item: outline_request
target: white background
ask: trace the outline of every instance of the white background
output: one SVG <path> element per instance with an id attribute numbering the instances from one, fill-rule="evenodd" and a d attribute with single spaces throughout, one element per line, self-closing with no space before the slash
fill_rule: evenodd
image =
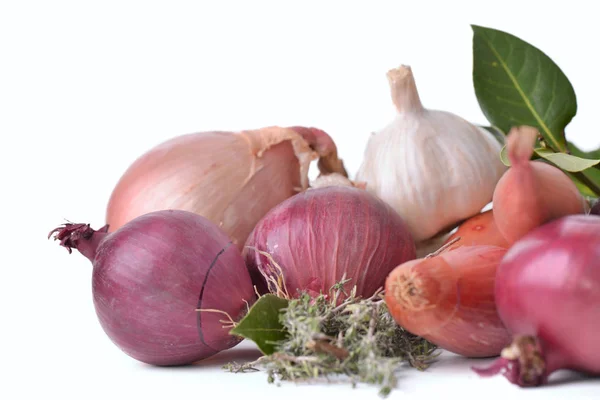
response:
<path id="1" fill-rule="evenodd" d="M 211 129 L 235 130 L 272 125 L 304 125 L 322 128 L 333 137 L 351 175 L 357 171 L 369 133 L 385 125 L 394 115 L 385 72 L 403 62 L 412 66 L 424 106 L 452 111 L 474 122 L 485 123 L 472 88 L 471 23 L 506 30 L 541 48 L 560 65 L 576 89 L 579 109 L 566 134 L 584 149 L 600 147 L 598 121 L 600 82 L 597 53 L 600 28 L 591 1 L 444 1 L 345 2 L 306 1 L 294 2 L 162 1 L 0 1 L 0 163 L 2 203 L 0 304 L 2 308 L 0 398 L 143 398 L 147 399 L 254 398 L 377 398 L 375 387 L 353 390 L 345 385 L 322 386 L 268 385 L 264 373 L 232 375 L 218 369 L 231 353 L 238 360 L 257 356 L 247 344 L 198 367 L 165 369 L 144 366 L 120 352 L 101 331 L 93 309 L 90 284 L 91 266 L 80 254 L 70 255 L 45 237 L 49 230 L 67 219 L 102 226 L 107 199 L 117 179 L 134 158 L 151 147 L 175 135 Z M 446 355 L 426 373 L 404 370 L 393 398 L 423 398 L 455 395 L 459 398 L 479 398 L 493 395 L 520 398 L 600 398 L 600 381 L 559 374 L 560 382 L 543 389 L 521 390 L 508 384 L 503 378 L 479 379 L 467 368 L 476 361 Z"/>

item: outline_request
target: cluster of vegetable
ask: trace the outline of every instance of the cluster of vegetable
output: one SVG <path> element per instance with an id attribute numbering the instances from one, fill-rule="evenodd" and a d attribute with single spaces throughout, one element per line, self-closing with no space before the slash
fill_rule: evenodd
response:
<path id="1" fill-rule="evenodd" d="M 502 373 L 521 387 L 543 384 L 552 372 L 563 367 L 600 375 L 600 215 L 600 166 L 592 153 L 584 153 L 565 139 L 565 128 L 577 111 L 574 90 L 560 69 L 540 50 L 505 32 L 474 26 L 474 82 L 476 94 L 491 127 L 479 127 L 450 112 L 426 109 L 421 102 L 411 67 L 403 65 L 388 72 L 392 100 L 398 112 L 393 121 L 370 137 L 355 178 L 349 176 L 330 136 L 318 128 L 274 126 L 239 132 L 204 132 L 175 137 L 140 156 L 123 175 L 109 199 L 105 226 L 95 231 L 89 224 L 66 223 L 50 232 L 70 252 L 74 247 L 94 264 L 92 287 L 95 308 L 102 328 L 121 351 L 142 362 L 163 366 L 194 363 L 230 348 L 245 338 L 255 341 L 265 356 L 250 365 L 229 365 L 230 370 L 249 370 L 265 364 L 271 377 L 298 379 L 345 373 L 361 381 L 380 384 L 386 394 L 395 384 L 394 371 L 403 359 L 419 369 L 426 367 L 437 347 L 467 357 L 500 357 L 491 367 L 477 371 L 481 376 Z M 307 175 L 313 160 L 318 160 L 319 177 L 311 182 Z"/>

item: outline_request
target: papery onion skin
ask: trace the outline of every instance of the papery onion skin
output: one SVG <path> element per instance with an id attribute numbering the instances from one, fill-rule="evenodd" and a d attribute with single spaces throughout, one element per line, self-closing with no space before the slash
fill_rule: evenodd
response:
<path id="1" fill-rule="evenodd" d="M 495 189 L 493 199 L 494 214 L 496 225 L 503 236 L 512 244 L 536 227 L 563 216 L 575 214 L 583 214 L 586 210 L 585 200 L 571 179 L 561 170 L 549 164 L 539 161 L 530 161 L 533 150 L 533 146 L 538 133 L 535 128 L 524 126 L 513 128 L 509 133 L 507 141 L 507 148 L 512 167 L 502 176 Z"/>
<path id="2" fill-rule="evenodd" d="M 508 242 L 500 232 L 497 227 L 494 219 L 493 208 L 484 212 L 478 214 L 464 221 L 454 233 L 447 238 L 444 244 L 448 244 L 458 238 L 458 240 L 448 247 L 449 250 L 466 245 L 470 246 L 481 245 L 487 245 L 496 246 L 504 248 L 509 248 L 510 246 Z"/>
<path id="3" fill-rule="evenodd" d="M 185 365 L 204 359 L 239 343 L 241 339 L 231 335 L 220 320 L 228 320 L 223 313 L 196 311 L 200 309 L 221 310 L 237 321 L 255 299 L 251 280 L 240 253 L 224 233 L 208 220 L 191 212 L 176 210 L 166 210 L 150 213 L 136 218 L 112 233 L 106 233 L 104 228 L 96 232 L 84 224 L 67 225 L 57 229 L 57 237 L 67 249 L 76 248 L 93 262 L 92 290 L 95 309 L 101 325 L 107 335 L 123 352 L 142 362 L 160 366 Z"/>
<path id="4" fill-rule="evenodd" d="M 499 315 L 516 340 L 503 354 L 502 358 L 489 368 L 476 369 L 482 376 L 501 372 L 513 383 L 522 386 L 537 386 L 546 383 L 550 374 L 559 369 L 570 369 L 600 376 L 600 216 L 590 215 L 571 215 L 553 221 L 536 228 L 512 246 L 498 267 L 495 292 Z M 521 357 L 514 356 L 521 353 Z"/>
<path id="5" fill-rule="evenodd" d="M 498 355 L 510 341 L 510 336 L 497 313 L 494 296 L 494 286 L 496 269 L 507 250 L 496 246 L 463 246 L 453 250 L 442 252 L 435 256 L 409 261 L 399 266 L 391 272 L 386 281 L 385 290 L 385 300 L 391 314 L 399 325 L 414 334 L 422 337 L 444 349 L 468 357 L 486 357 Z"/>
<path id="6" fill-rule="evenodd" d="M 112 192 L 107 209 L 106 221 L 112 232 L 136 217 L 154 211 L 166 209 L 177 209 L 193 212 L 205 217 L 222 229 L 241 251 L 249 233 L 261 217 L 271 208 L 309 186 L 308 171 L 311 161 L 320 157 L 319 164 L 322 173 L 338 172 L 347 177 L 342 161 L 337 158 L 337 150 L 331 138 L 324 132 L 315 128 L 296 127 L 292 128 L 267 127 L 261 129 L 236 132 L 219 131 L 194 133 L 175 137 L 151 149 L 138 158 L 123 174 Z"/>
<path id="7" fill-rule="evenodd" d="M 267 270 L 272 261 L 254 249 L 268 253 L 281 268 L 290 297 L 298 296 L 300 290 L 305 290 L 311 294 L 328 293 L 332 286 L 340 282 L 343 277 L 350 279 L 346 287 L 350 288 L 356 285 L 358 296 L 370 296 L 378 289 L 382 289 L 387 275 L 397 264 L 415 258 L 415 243 L 401 217 L 383 201 L 362 189 L 353 187 L 333 186 L 308 190 L 284 201 L 269 212 L 257 225 L 248 239 L 244 253 L 253 281 L 262 293 L 266 292 L 265 282 L 260 270 Z"/>

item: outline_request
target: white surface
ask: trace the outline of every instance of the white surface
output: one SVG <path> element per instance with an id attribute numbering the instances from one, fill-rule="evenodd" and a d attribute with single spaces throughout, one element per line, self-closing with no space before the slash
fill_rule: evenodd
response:
<path id="1" fill-rule="evenodd" d="M 200 130 L 253 128 L 268 125 L 311 125 L 327 130 L 335 140 L 349 170 L 353 175 L 360 164 L 363 147 L 370 132 L 384 126 L 394 114 L 384 73 L 403 62 L 413 67 L 421 97 L 427 107 L 450 110 L 476 123 L 485 123 L 472 88 L 471 23 L 506 30 L 540 47 L 559 63 L 575 87 L 580 110 L 568 129 L 568 136 L 586 150 L 600 146 L 597 116 L 599 86 L 597 48 L 600 29 L 589 1 L 426 2 L 362 2 L 360 6 L 342 2 L 307 1 L 291 2 L 107 1 L 22 1 L 0 2 L 0 107 L 2 206 L 0 303 L 3 317 L 0 399 L 41 398 L 142 398 L 146 399 L 241 398 L 377 398 L 374 387 L 353 390 L 344 385 L 318 386 L 268 385 L 264 373 L 230 375 L 220 370 L 224 355 L 200 367 L 164 369 L 145 366 L 124 355 L 104 335 L 94 315 L 90 284 L 91 266 L 81 255 L 70 255 L 44 236 L 65 218 L 102 226 L 106 201 L 121 172 L 143 151 L 172 136 Z M 403 371 L 393 398 L 482 397 L 600 399 L 600 380 L 575 380 L 535 390 L 521 390 L 508 384 L 503 378 L 479 379 L 468 368 L 473 362 L 456 357 L 444 358 L 427 372 Z"/>

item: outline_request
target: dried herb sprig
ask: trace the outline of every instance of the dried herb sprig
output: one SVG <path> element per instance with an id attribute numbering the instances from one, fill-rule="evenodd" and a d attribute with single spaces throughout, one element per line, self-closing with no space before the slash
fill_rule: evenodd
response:
<path id="1" fill-rule="evenodd" d="M 224 367 L 231 371 L 236 372 L 255 371 L 260 365 L 266 369 L 269 382 L 282 381 L 311 381 L 323 379 L 330 381 L 333 376 L 349 378 L 353 385 L 361 382 L 380 386 L 380 394 L 385 398 L 397 384 L 395 372 L 405 363 L 420 370 L 426 369 L 436 355 L 436 346 L 424 339 L 410 333 L 398 326 L 389 313 L 380 291 L 365 300 L 356 296 L 356 286 L 347 294 L 343 286 L 349 281 L 343 280 L 331 288 L 329 293 L 313 297 L 305 293 L 294 299 L 289 299 L 287 306 L 280 311 L 280 321 L 287 332 L 286 339 L 275 343 L 275 353 L 264 356 L 253 362 L 241 365 L 233 363 Z"/>

